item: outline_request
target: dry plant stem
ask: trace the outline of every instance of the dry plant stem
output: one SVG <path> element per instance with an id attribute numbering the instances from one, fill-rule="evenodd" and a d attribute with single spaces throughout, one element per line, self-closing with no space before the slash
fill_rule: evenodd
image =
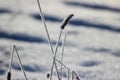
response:
<path id="1" fill-rule="evenodd" d="M 74 74 L 72 70 L 72 80 L 74 79 Z"/>
<path id="2" fill-rule="evenodd" d="M 72 80 L 74 79 L 74 75 L 77 76 L 75 72 L 73 70 L 72 73 Z"/>
<path id="3" fill-rule="evenodd" d="M 67 68 L 62 68 L 62 71 L 64 69 L 65 69 Z M 61 67 L 60 69 L 57 70 L 61 70 Z"/>
<path id="4" fill-rule="evenodd" d="M 55 54 L 53 50 L 53 49 L 50 38 L 47 27 L 45 21 L 42 11 L 39 0 L 37 0 L 37 1 L 39 8 L 41 18 L 44 24 L 45 29 L 48 37 L 49 44 L 51 48 L 51 50 L 54 55 L 53 59 L 54 57 L 52 66 L 51 71 L 51 75 L 50 80 L 52 79 L 53 69 L 55 63 L 56 72 L 57 71 L 58 79 L 60 79 L 59 76 L 58 70 L 57 70 L 57 66 L 55 60 L 56 55 L 57 51 L 57 46 L 55 52 Z M 62 31 L 70 19 L 72 18 L 73 14 L 71 15 L 66 19 L 64 24 L 62 25 L 61 30 L 62 28 L 61 33 Z"/>
<path id="5" fill-rule="evenodd" d="M 62 47 L 62 52 L 61 61 L 63 64 L 63 59 L 64 49 L 66 38 L 67 33 L 66 32 L 63 42 Z M 62 80 L 62 63 L 61 65 L 61 80 Z"/>
<path id="6" fill-rule="evenodd" d="M 9 72 L 11 72 L 12 65 L 13 61 L 14 51 L 14 46 L 12 49 L 10 61 L 9 68 Z"/>
<path id="7" fill-rule="evenodd" d="M 53 55 L 54 55 L 54 52 L 51 41 L 47 27 L 46 23 L 45 22 L 44 16 L 42 12 L 42 11 L 39 0 L 37 0 L 38 5 L 39 7 L 40 15 L 44 25 L 47 35 L 49 44 Z M 59 78 L 60 80 L 59 75 L 56 62 L 55 61 L 55 66 L 58 77 L 58 80 Z"/>
<path id="8" fill-rule="evenodd" d="M 76 76 L 77 76 L 76 72 L 74 71 L 71 72 Z"/>
<path id="9" fill-rule="evenodd" d="M 61 29 L 59 37 L 57 43 L 54 56 L 53 57 L 53 61 L 52 65 L 51 72 L 50 80 L 52 80 L 53 69 L 55 62 L 57 52 L 58 48 L 58 44 L 60 40 L 62 34 L 62 30 L 63 31 L 65 27 L 73 16 L 75 15 L 71 14 L 63 21 L 63 24 L 61 25 Z"/>
<path id="10" fill-rule="evenodd" d="M 13 61 L 14 51 L 14 46 L 11 51 L 12 51 L 11 54 L 10 60 L 9 69 L 7 75 L 7 80 L 11 80 L 11 70 Z"/>
<path id="11" fill-rule="evenodd" d="M 60 61 L 56 59 L 54 60 L 56 61 L 61 64 L 62 64 L 62 67 L 63 65 L 66 69 L 71 70 L 70 68 L 65 65 L 65 64 Z"/>
<path id="12" fill-rule="evenodd" d="M 76 80 L 80 80 L 80 79 L 76 72 L 74 71 L 72 71 L 72 80 L 74 79 L 74 74 L 76 79 Z"/>
<path id="13" fill-rule="evenodd" d="M 70 72 L 68 69 L 68 80 L 69 80 L 69 79 L 70 74 L 69 76 Z"/>
<path id="14" fill-rule="evenodd" d="M 22 62 L 18 53 L 16 46 L 15 45 L 13 46 L 16 52 L 19 62 L 20 67 L 24 75 L 25 79 L 26 80 L 28 80 L 25 72 L 23 68 Z"/>
<path id="15" fill-rule="evenodd" d="M 74 71 L 72 71 L 73 75 L 75 75 L 77 80 L 81 80 L 80 79 L 76 72 Z"/>
<path id="16" fill-rule="evenodd" d="M 52 57 L 54 58 L 53 61 L 51 70 L 51 74 L 53 72 L 53 68 L 54 64 L 57 59 L 56 60 L 56 55 L 58 47 L 58 44 L 60 40 L 61 34 L 62 36 L 62 31 L 63 31 L 65 27 L 73 16 L 75 15 L 71 14 L 66 18 L 65 19 L 62 24 L 61 27 L 60 35 L 59 36 L 56 47 L 54 56 Z M 50 79 L 51 80 L 52 78 L 52 74 Z M 64 49 L 63 47 L 63 51 L 64 53 Z M 61 61 L 61 63 L 62 63 L 62 62 Z"/>
<path id="17" fill-rule="evenodd" d="M 62 68 L 62 70 L 67 68 L 64 68 L 66 67 Z M 61 67 L 60 69 L 57 70 L 60 71 L 61 71 Z M 54 69 L 53 72 L 55 72 Z"/>
<path id="18" fill-rule="evenodd" d="M 61 29 L 58 40 L 56 46 L 55 53 L 53 57 L 53 61 L 51 69 L 51 73 L 50 80 L 52 80 L 53 69 L 55 62 L 57 52 L 59 43 L 62 33 L 63 29 Z M 60 80 L 60 79 L 59 78 L 59 80 Z"/>

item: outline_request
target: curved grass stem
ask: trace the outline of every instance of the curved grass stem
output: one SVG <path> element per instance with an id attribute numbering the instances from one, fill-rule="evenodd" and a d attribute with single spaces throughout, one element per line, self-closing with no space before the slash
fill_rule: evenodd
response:
<path id="1" fill-rule="evenodd" d="M 54 54 L 54 52 L 51 41 L 47 27 L 47 25 L 46 25 L 44 16 L 42 12 L 41 6 L 39 0 L 37 0 L 38 5 L 40 13 L 41 18 L 45 28 L 46 34 L 47 32 L 48 42 L 49 43 L 53 56 Z M 60 79 L 59 76 L 59 75 L 56 62 L 55 61 L 55 66 L 58 78 L 58 80 Z"/>
<path id="2" fill-rule="evenodd" d="M 15 45 L 13 46 L 16 52 L 19 62 L 20 67 L 24 75 L 25 79 L 26 80 L 28 80 L 25 72 L 23 68 L 22 62 L 18 53 L 16 46 Z"/>

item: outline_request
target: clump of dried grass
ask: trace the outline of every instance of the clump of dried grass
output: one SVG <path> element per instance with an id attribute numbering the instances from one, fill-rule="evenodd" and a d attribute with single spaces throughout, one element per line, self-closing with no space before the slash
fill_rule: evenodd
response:
<path id="1" fill-rule="evenodd" d="M 63 69 L 67 69 L 68 73 L 67 71 L 68 77 L 67 79 L 70 80 L 70 76 L 72 79 L 73 80 L 75 75 L 76 79 L 76 80 L 80 80 L 79 76 L 77 74 L 74 70 L 72 70 L 63 63 L 64 52 L 64 48 L 66 39 L 66 35 L 68 34 L 65 35 L 62 47 L 62 55 L 61 53 L 62 57 L 61 55 L 61 60 L 56 59 L 56 57 L 59 45 L 58 47 L 58 45 L 60 41 L 60 39 L 62 35 L 62 33 L 65 28 L 65 27 L 73 16 L 75 15 L 71 14 L 66 18 L 64 20 L 60 28 L 60 31 L 58 39 L 56 45 L 55 51 L 54 52 L 53 48 L 49 34 L 45 20 L 44 16 L 42 12 L 41 6 L 39 0 L 37 0 L 38 5 L 40 13 L 41 18 L 44 25 L 45 30 L 48 38 L 48 42 L 50 46 L 53 57 L 53 60 L 50 72 L 50 74 L 47 74 L 47 78 L 50 78 L 48 79 L 52 80 L 54 65 L 57 73 L 57 76 L 58 80 L 62 80 L 62 73 Z M 11 55 L 11 59 L 10 57 L 11 60 L 9 65 L 9 69 L 7 75 L 7 80 L 11 80 L 11 72 L 13 60 L 14 52 L 16 53 L 18 58 L 20 67 L 24 75 L 25 79 L 26 80 L 28 80 L 27 76 L 24 69 L 23 68 L 21 59 L 18 53 L 18 51 L 15 45 L 13 45 L 13 49 Z M 61 67 L 59 70 L 57 64 L 58 62 L 61 66 Z"/>

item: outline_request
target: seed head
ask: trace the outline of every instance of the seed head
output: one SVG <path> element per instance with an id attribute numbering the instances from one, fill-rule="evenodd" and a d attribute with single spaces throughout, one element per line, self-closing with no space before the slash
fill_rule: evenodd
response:
<path id="1" fill-rule="evenodd" d="M 73 16 L 74 16 L 74 14 L 70 14 L 63 22 L 62 26 L 61 24 L 61 29 L 64 29 L 65 27 Z"/>

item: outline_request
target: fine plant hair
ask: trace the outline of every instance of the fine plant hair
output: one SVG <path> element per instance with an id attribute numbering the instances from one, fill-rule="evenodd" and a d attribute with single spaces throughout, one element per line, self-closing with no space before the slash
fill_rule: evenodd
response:
<path id="1" fill-rule="evenodd" d="M 7 75 L 7 80 L 11 80 L 11 72 L 13 61 L 14 55 L 14 51 L 17 55 L 17 57 L 19 61 L 19 65 L 21 69 L 21 71 L 22 71 L 25 78 L 25 80 L 29 80 L 27 78 L 27 76 L 23 67 L 23 65 L 20 57 L 18 53 L 17 47 L 14 45 L 13 44 L 13 49 L 11 55 L 11 59 L 10 57 L 11 61 L 10 59 L 9 69 Z"/>

